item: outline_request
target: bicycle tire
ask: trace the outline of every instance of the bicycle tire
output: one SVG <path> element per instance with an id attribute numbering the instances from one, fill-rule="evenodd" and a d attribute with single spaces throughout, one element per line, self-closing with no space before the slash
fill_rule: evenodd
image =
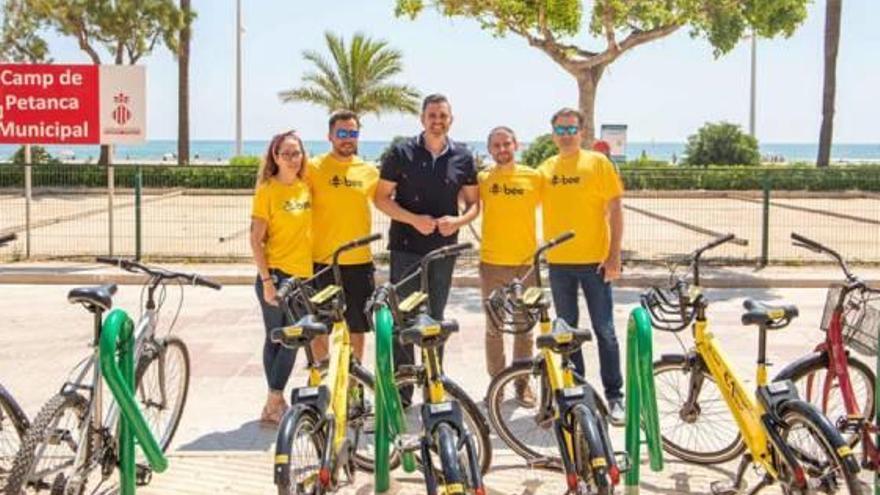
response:
<path id="1" fill-rule="evenodd" d="M 580 404 L 572 408 L 571 414 L 572 436 L 572 441 L 574 448 L 574 464 L 580 478 L 588 487 L 593 487 L 587 492 L 599 495 L 609 495 L 613 489 L 608 470 L 610 466 L 610 456 L 602 442 L 598 428 L 603 428 L 601 421 L 586 405 Z M 604 465 L 592 465 L 592 458 L 604 459 Z M 589 430 L 593 430 L 593 434 L 589 434 Z"/>
<path id="2" fill-rule="evenodd" d="M 187 399 L 190 380 L 190 361 L 188 349 L 182 340 L 174 336 L 157 340 L 158 348 L 140 357 L 136 370 L 136 385 L 135 394 L 147 422 L 162 451 L 167 451 L 179 426 Z M 170 356 L 181 356 L 180 375 L 176 384 L 168 385 L 169 364 L 172 362 Z M 164 369 L 166 384 L 164 401 L 160 389 L 159 377 L 160 369 Z M 165 411 L 171 412 L 166 420 L 162 420 Z M 165 361 L 164 367 L 155 365 L 161 364 L 160 359 Z M 170 402 L 174 403 L 170 407 L 162 402 Z"/>
<path id="3" fill-rule="evenodd" d="M 684 461 L 704 465 L 712 465 L 727 462 L 740 456 L 746 448 L 734 418 L 712 376 L 706 369 L 702 370 L 704 377 L 699 406 L 701 408 L 696 419 L 686 421 L 682 416 L 681 407 L 686 399 L 681 393 L 687 393 L 690 376 L 695 367 L 688 365 L 683 355 L 672 359 L 666 359 L 655 362 L 653 368 L 657 394 L 658 412 L 660 419 L 660 430 L 664 451 Z M 671 437 L 670 432 L 691 431 L 682 435 L 686 439 L 706 439 L 707 435 L 700 432 L 694 433 L 693 428 L 706 428 L 722 439 L 709 449 L 696 450 L 691 446 L 682 445 L 683 441 Z M 661 379 L 661 376 L 677 373 L 685 375 L 684 383 L 675 381 L 675 377 Z M 721 422 L 706 425 L 709 414 L 719 416 Z M 720 404 L 716 412 L 707 412 L 706 404 L 716 403 Z M 664 419 L 681 420 L 671 428 L 665 427 Z M 672 394 L 663 395 L 663 383 L 669 383 Z M 693 427 L 687 429 L 681 426 Z"/>
<path id="4" fill-rule="evenodd" d="M 464 422 L 463 427 L 474 436 L 481 473 L 486 474 L 491 465 L 492 455 L 492 447 L 489 435 L 490 430 L 488 423 L 476 404 L 464 390 L 454 382 L 445 378 L 443 382 L 446 393 L 450 400 L 459 403 L 462 410 Z M 395 384 L 398 389 L 410 385 L 421 386 L 419 372 L 414 368 L 404 368 L 397 371 L 395 377 Z M 418 418 L 419 424 L 417 428 L 421 430 L 420 415 L 407 414 L 408 419 Z M 415 428 L 408 428 L 412 432 Z M 412 405 L 409 409 L 413 409 Z"/>
<path id="5" fill-rule="evenodd" d="M 439 423 L 436 427 L 433 433 L 433 441 L 436 447 L 436 452 L 439 459 L 443 478 L 440 484 L 446 488 L 440 492 L 450 495 L 462 495 L 466 493 L 467 484 L 461 471 L 461 467 L 458 449 L 458 440 L 456 431 L 449 424 L 443 423 Z"/>
<path id="6" fill-rule="evenodd" d="M 5 485 L 5 481 L 11 470 L 13 461 L 23 442 L 29 425 L 25 414 L 12 396 L 4 387 L 0 384 L 0 493 Z"/>
<path id="7" fill-rule="evenodd" d="M 780 429 L 780 434 L 783 439 L 795 453 L 795 457 L 801 462 L 808 460 L 815 459 L 817 452 L 812 450 L 806 455 L 798 456 L 798 452 L 805 451 L 805 447 L 794 446 L 790 436 L 794 426 L 799 423 L 806 427 L 810 435 L 824 452 L 830 462 L 834 462 L 834 467 L 830 470 L 844 477 L 846 492 L 852 495 L 858 495 L 862 493 L 857 475 L 846 468 L 840 455 L 834 444 L 845 445 L 842 437 L 836 442 L 829 438 L 832 434 L 837 434 L 830 422 L 823 418 L 827 424 L 823 426 L 813 418 L 792 407 L 783 407 L 782 419 L 784 424 Z M 816 473 L 815 469 L 804 469 L 806 477 Z M 818 473 L 820 481 L 834 475 Z M 808 407 L 813 407 L 811 404 L 803 403 Z M 815 415 L 822 415 L 817 410 Z"/>
<path id="8" fill-rule="evenodd" d="M 285 421 L 292 421 L 291 434 L 288 438 L 289 442 L 287 450 L 289 453 L 286 466 L 287 476 L 285 481 L 277 485 L 278 495 L 318 495 L 323 492 L 318 476 L 324 449 L 328 448 L 324 431 L 314 428 L 321 422 L 316 412 L 311 408 L 299 406 L 295 406 L 287 412 L 282 420 L 282 426 Z M 314 452 L 295 453 L 295 447 L 300 446 L 305 449 L 310 442 Z M 304 435 L 304 443 L 298 442 L 299 434 Z M 300 460 L 304 461 L 304 466 L 294 465 Z M 310 459 L 312 461 L 311 465 L 307 464 Z"/>
<path id="9" fill-rule="evenodd" d="M 827 359 L 807 361 L 791 371 L 786 378 L 791 380 L 795 386 L 801 399 L 812 404 L 835 425 L 840 417 L 846 418 L 847 414 L 837 385 L 831 389 L 837 392 L 837 407 L 833 407 L 831 402 L 824 403 L 819 394 L 812 394 L 814 386 L 824 382 L 822 372 L 827 376 L 828 366 Z M 862 417 L 868 422 L 874 417 L 875 399 L 873 386 L 876 382 L 876 376 L 868 365 L 855 356 L 851 355 L 847 357 L 847 370 L 856 395 L 856 401 L 860 405 Z M 862 436 L 860 432 L 848 432 L 843 435 L 848 445 L 852 447 L 859 443 Z M 862 392 L 855 390 L 859 382 L 866 386 Z M 812 375 L 813 379 L 812 386 L 808 380 Z M 857 397 L 864 394 L 864 398 Z M 861 377 L 855 380 L 856 376 Z"/>
<path id="10" fill-rule="evenodd" d="M 42 482 L 49 486 L 56 483 L 60 473 L 47 482 L 41 479 L 29 479 L 34 469 L 41 459 L 37 458 L 37 449 L 48 440 L 47 435 L 49 429 L 55 429 L 64 412 L 70 409 L 77 419 L 85 417 L 87 413 L 88 401 L 82 396 L 76 393 L 62 393 L 54 396 L 40 409 L 26 435 L 21 448 L 15 458 L 5 489 L 6 495 L 20 495 L 31 482 Z M 53 430 L 52 439 L 66 437 Z M 74 434 L 70 438 L 77 439 L 80 435 Z M 71 455 L 76 455 L 76 449 L 72 449 Z M 44 455 L 46 451 L 42 451 L 40 455 Z M 93 436 L 87 435 L 89 439 Z"/>

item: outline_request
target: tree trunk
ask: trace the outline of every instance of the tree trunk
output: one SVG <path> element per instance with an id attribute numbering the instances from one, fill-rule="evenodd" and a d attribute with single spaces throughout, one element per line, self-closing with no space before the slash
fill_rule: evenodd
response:
<path id="1" fill-rule="evenodd" d="M 583 146 L 587 148 L 591 145 L 596 138 L 595 117 L 595 105 L 597 88 L 605 66 L 597 66 L 586 70 L 576 75 L 579 97 L 578 108 L 584 116 Z"/>
<path id="2" fill-rule="evenodd" d="M 830 160 L 831 145 L 833 138 L 833 124 L 836 88 L 836 67 L 839 44 L 842 0 L 826 0 L 826 16 L 824 53 L 825 57 L 824 64 L 824 82 L 822 108 L 822 121 L 820 133 L 819 148 L 817 163 L 817 167 L 828 167 Z"/>
<path id="3" fill-rule="evenodd" d="M 100 145 L 100 153 L 98 163 L 98 165 L 106 166 L 110 164 L 110 160 L 109 145 Z"/>
<path id="4" fill-rule="evenodd" d="M 189 164 L 190 158 L 189 113 L 189 64 L 191 29 L 191 23 L 187 22 L 185 26 L 180 30 L 179 43 L 178 72 L 178 88 L 179 92 L 178 103 L 178 164 L 183 165 Z M 192 6 L 190 0 L 180 0 L 180 9 L 187 18 Z"/>

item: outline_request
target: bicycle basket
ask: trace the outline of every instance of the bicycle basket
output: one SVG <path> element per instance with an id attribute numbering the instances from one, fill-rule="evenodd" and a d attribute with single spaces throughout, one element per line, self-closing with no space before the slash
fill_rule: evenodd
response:
<path id="1" fill-rule="evenodd" d="M 826 331 L 827 332 L 830 327 L 834 311 L 837 305 L 843 286 L 839 284 L 835 284 L 829 287 L 826 298 L 823 314 L 820 327 L 822 331 Z"/>
<path id="2" fill-rule="evenodd" d="M 514 334 L 526 333 L 534 327 L 537 321 L 536 314 L 523 305 L 517 303 L 510 287 L 504 286 L 493 291 L 484 303 L 487 313 L 494 326 L 502 332 Z"/>
<path id="3" fill-rule="evenodd" d="M 845 345 L 866 356 L 876 356 L 878 352 L 878 332 L 880 332 L 880 296 L 864 291 L 856 290 L 848 294 L 843 307 L 842 324 L 842 337 Z M 823 329 L 827 331 L 840 293 L 841 287 L 836 288 L 836 295 L 831 294 L 835 287 L 832 287 L 829 291 L 825 312 L 823 316 Z"/>

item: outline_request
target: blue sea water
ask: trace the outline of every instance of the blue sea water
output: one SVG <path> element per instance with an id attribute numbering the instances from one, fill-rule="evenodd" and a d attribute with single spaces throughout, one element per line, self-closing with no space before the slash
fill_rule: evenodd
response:
<path id="1" fill-rule="evenodd" d="M 142 145 L 128 146 L 117 146 L 114 156 L 121 161 L 163 161 L 174 162 L 176 140 L 152 140 Z M 627 148 L 627 159 L 634 159 L 643 155 L 651 159 L 666 160 L 681 159 L 686 143 L 658 142 L 629 142 Z M 763 143 L 760 147 L 762 155 L 767 159 L 773 157 L 788 161 L 816 161 L 817 145 L 812 143 Z M 191 144 L 191 158 L 209 163 L 224 163 L 234 154 L 234 142 L 230 140 L 194 140 Z M 861 144 L 834 144 L 831 154 L 833 161 L 860 162 L 880 162 L 880 144 Z M 63 159 L 88 160 L 96 161 L 100 151 L 97 146 L 47 146 L 50 153 Z M 388 141 L 361 141 L 359 153 L 363 158 L 375 160 L 388 145 Z M 243 142 L 243 155 L 263 155 L 268 142 L 251 140 Z M 306 146 L 310 154 L 319 154 L 328 151 L 328 143 L 324 141 L 306 141 Z M 0 161 L 7 161 L 18 147 L 14 145 L 0 145 Z M 483 156 L 488 155 L 485 142 L 468 142 L 472 149 Z"/>

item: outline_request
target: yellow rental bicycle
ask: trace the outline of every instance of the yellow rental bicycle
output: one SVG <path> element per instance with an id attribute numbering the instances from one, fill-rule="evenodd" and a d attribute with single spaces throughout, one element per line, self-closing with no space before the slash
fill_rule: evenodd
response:
<path id="1" fill-rule="evenodd" d="M 540 352 L 534 359 L 514 362 L 493 378 L 487 393 L 489 419 L 500 438 L 532 466 L 557 469 L 565 473 L 569 494 L 609 494 L 620 481 L 621 466 L 629 465 L 624 455 L 618 463 L 607 430 L 607 410 L 593 388 L 581 377 L 575 374 L 569 357 L 593 337 L 591 331 L 572 328 L 562 319 L 551 320 L 549 313 L 550 304 L 541 288 L 540 263 L 543 253 L 575 236 L 570 231 L 544 244 L 535 252 L 531 269 L 521 278 L 516 278 L 490 295 L 484 305 L 497 328 L 508 333 L 528 332 L 539 322 L 540 332 L 535 343 Z M 522 404 L 515 396 L 518 390 L 531 385 L 535 380 L 539 391 L 537 404 Z M 535 276 L 535 286 L 524 288 L 531 275 Z"/>
<path id="2" fill-rule="evenodd" d="M 307 386 L 293 389 L 290 408 L 282 418 L 277 435 L 274 468 L 274 480 L 280 495 L 317 495 L 334 491 L 341 485 L 340 469 L 345 474 L 348 483 L 354 482 L 356 467 L 371 472 L 374 464 L 372 429 L 374 422 L 373 400 L 365 394 L 373 392 L 374 378 L 357 360 L 352 353 L 349 330 L 345 318 L 345 301 L 338 261 L 340 254 L 380 239 L 382 235 L 376 234 L 344 244 L 334 252 L 331 264 L 307 280 L 291 278 L 278 289 L 279 304 L 295 324 L 271 330 L 271 340 L 292 349 L 303 348 L 308 362 L 309 376 Z M 330 334 L 329 370 L 315 359 L 310 344 L 315 338 Z M 334 282 L 316 293 L 311 284 L 328 270 L 332 270 Z M 302 316 L 294 318 L 296 312 Z"/>
<path id="3" fill-rule="evenodd" d="M 793 305 L 771 306 L 749 299 L 744 302 L 745 310 L 741 318 L 743 325 L 757 327 L 759 335 L 755 395 L 748 395 L 709 329 L 707 314 L 708 302 L 700 287 L 699 264 L 703 252 L 735 239 L 732 234 L 706 244 L 687 257 L 693 274 L 691 285 L 686 276 L 673 278 L 670 287 L 650 289 L 642 295 L 641 303 L 651 315 L 653 325 L 658 330 L 678 332 L 692 324 L 695 346 L 686 353 L 664 355 L 654 366 L 661 432 L 665 451 L 691 463 L 712 464 L 732 459 L 744 452 L 733 483 L 719 481 L 711 484 L 712 492 L 717 495 L 738 494 L 747 488 L 743 477 L 751 464 L 761 475 L 760 481 L 747 492 L 753 494 L 774 483 L 779 483 L 786 494 L 817 493 L 861 493 L 857 476 L 859 469 L 857 460 L 838 431 L 816 407 L 800 399 L 791 381 L 768 382 L 766 348 L 767 332 L 785 328 L 799 313 Z"/>

